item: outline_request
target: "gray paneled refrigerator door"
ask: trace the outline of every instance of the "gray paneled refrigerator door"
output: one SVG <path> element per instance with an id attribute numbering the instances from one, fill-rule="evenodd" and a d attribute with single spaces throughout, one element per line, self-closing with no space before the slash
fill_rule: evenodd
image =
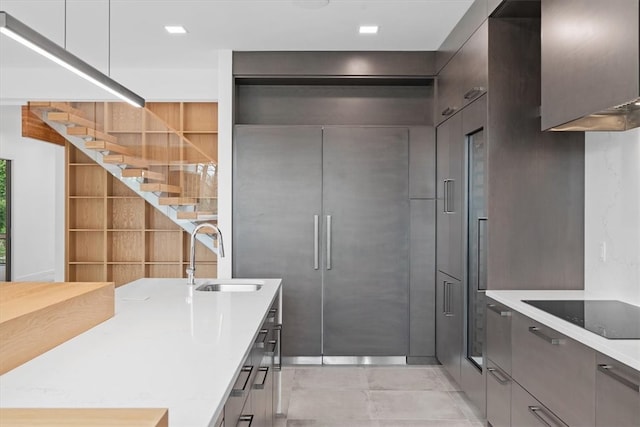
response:
<path id="1" fill-rule="evenodd" d="M 321 311 L 322 273 L 319 262 L 315 269 L 316 253 L 314 219 L 318 217 L 318 226 L 322 227 L 322 131 L 321 127 L 251 126 L 238 126 L 235 131 L 234 162 L 234 277 L 283 277 L 283 324 L 282 339 L 284 356 L 321 356 Z"/>
<path id="2" fill-rule="evenodd" d="M 330 217 L 331 226 L 325 228 L 323 313 L 323 355 L 328 356 L 387 356 L 408 354 L 408 269 L 409 252 L 408 153 L 408 128 L 336 128 L 324 128 L 323 141 L 323 221 L 326 227 Z"/>

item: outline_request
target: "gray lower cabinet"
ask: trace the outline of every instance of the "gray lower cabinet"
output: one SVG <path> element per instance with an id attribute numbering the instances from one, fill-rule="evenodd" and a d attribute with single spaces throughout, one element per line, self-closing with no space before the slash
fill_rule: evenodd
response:
<path id="1" fill-rule="evenodd" d="M 622 364 L 604 355 L 598 353 L 596 357 L 596 427 L 637 427 L 640 423 L 640 372 Z"/>
<path id="2" fill-rule="evenodd" d="M 274 399 L 275 387 L 274 376 L 275 370 L 274 359 L 278 346 L 278 325 L 275 321 L 274 313 L 272 308 L 258 333 L 250 353 L 244 362 L 240 373 L 224 406 L 224 425 L 231 426 L 272 427 L 274 416 Z"/>
<path id="3" fill-rule="evenodd" d="M 453 377 L 456 382 L 460 383 L 463 330 L 463 311 L 462 286 L 460 281 L 438 271 L 436 286 L 436 355 L 441 364 L 445 367 L 448 373 Z"/>
<path id="4" fill-rule="evenodd" d="M 516 382 L 511 382 L 511 426 L 518 427 L 566 427 L 568 426 L 551 411 Z M 578 427 L 584 424 L 571 424 Z M 493 427 L 497 426 L 492 423 Z"/>
<path id="5" fill-rule="evenodd" d="M 487 326 L 486 341 L 486 352 L 487 358 L 493 361 L 503 371 L 508 375 L 511 375 L 511 362 L 512 356 L 511 347 L 511 321 L 512 313 L 511 309 L 488 298 L 487 299 L 486 322 Z"/>
<path id="6" fill-rule="evenodd" d="M 512 378 L 544 404 L 567 424 L 573 426 L 587 427 L 595 425 L 595 411 L 593 402 L 595 401 L 595 351 L 515 311 L 512 317 Z"/>
<path id="7" fill-rule="evenodd" d="M 486 416 L 488 421 L 492 427 L 511 427 L 511 403 L 512 381 L 510 377 L 494 362 L 488 359 L 486 365 L 487 374 L 486 377 Z"/>
<path id="8" fill-rule="evenodd" d="M 234 152 L 234 277 L 283 277 L 283 323 L 289 325 L 282 331 L 283 355 L 293 357 L 316 356 L 407 356 L 409 349 L 409 173 L 409 127 L 236 126 Z"/>

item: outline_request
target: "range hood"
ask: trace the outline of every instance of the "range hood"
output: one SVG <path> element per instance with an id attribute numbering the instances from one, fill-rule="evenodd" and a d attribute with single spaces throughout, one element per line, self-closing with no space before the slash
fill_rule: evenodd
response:
<path id="1" fill-rule="evenodd" d="M 553 131 L 624 131 L 638 127 L 640 127 L 640 97 L 632 102 L 596 113 L 591 114 L 570 122 L 550 128 Z"/>
<path id="2" fill-rule="evenodd" d="M 591 0 L 541 0 L 541 35 L 542 129 L 557 131 L 623 131 L 640 127 L 640 0 L 619 0 L 613 1 Z"/>

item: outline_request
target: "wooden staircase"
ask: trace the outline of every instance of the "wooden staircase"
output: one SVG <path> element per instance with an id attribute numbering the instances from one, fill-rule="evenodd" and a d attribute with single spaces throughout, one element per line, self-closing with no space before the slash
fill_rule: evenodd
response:
<path id="1" fill-rule="evenodd" d="M 129 143 L 120 143 L 118 133 L 112 134 L 96 125 L 96 121 L 87 117 L 87 113 L 81 109 L 64 102 L 29 102 L 29 110 L 43 113 L 39 116 L 46 123 L 56 123 L 64 126 L 64 133 L 56 130 L 73 143 L 69 137 L 77 137 L 83 141 L 81 148 L 99 153 L 104 164 L 117 165 L 120 170 L 119 178 L 123 180 L 132 179 L 139 181 L 138 189 L 142 197 L 146 193 L 153 193 L 157 198 L 158 205 L 171 207 L 176 210 L 175 220 L 192 222 L 205 221 L 217 221 L 217 213 L 209 209 L 201 211 L 198 210 L 199 199 L 196 197 L 184 196 L 184 189 L 180 186 L 167 182 L 168 177 L 163 173 L 151 170 L 152 166 L 165 165 L 171 167 L 178 168 L 188 163 L 185 159 L 167 160 L 147 159 L 140 155 L 142 147 L 133 145 Z M 188 139 L 174 131 L 167 124 L 165 134 L 174 136 L 182 142 L 191 143 Z M 153 130 L 149 132 L 161 135 L 163 131 Z M 188 232 L 190 227 L 184 227 Z"/>

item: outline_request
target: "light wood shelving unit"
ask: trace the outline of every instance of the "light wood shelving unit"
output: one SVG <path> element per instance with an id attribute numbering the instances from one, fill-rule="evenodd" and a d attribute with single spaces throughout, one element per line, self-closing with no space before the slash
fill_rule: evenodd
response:
<path id="1" fill-rule="evenodd" d="M 190 236 L 169 219 L 73 146 L 67 142 L 66 149 L 67 156 L 66 281 L 113 281 L 118 286 L 136 279 L 146 277 L 184 277 L 189 255 Z M 148 103 L 147 107 L 178 133 L 198 145 L 199 149 L 215 159 L 217 151 L 217 103 Z M 98 125 L 102 124 L 106 132 L 118 137 L 118 143 L 139 151 L 143 145 L 149 150 L 148 138 L 168 133 L 154 130 L 154 126 L 138 125 L 139 130 L 134 129 L 133 123 L 144 118 L 121 114 L 116 111 L 96 112 Z M 196 247 L 197 277 L 217 277 L 216 255 L 198 242 Z M 167 183 L 175 185 L 184 184 L 187 178 L 179 171 L 169 173 Z M 116 104 L 107 108 L 118 108 Z"/>

